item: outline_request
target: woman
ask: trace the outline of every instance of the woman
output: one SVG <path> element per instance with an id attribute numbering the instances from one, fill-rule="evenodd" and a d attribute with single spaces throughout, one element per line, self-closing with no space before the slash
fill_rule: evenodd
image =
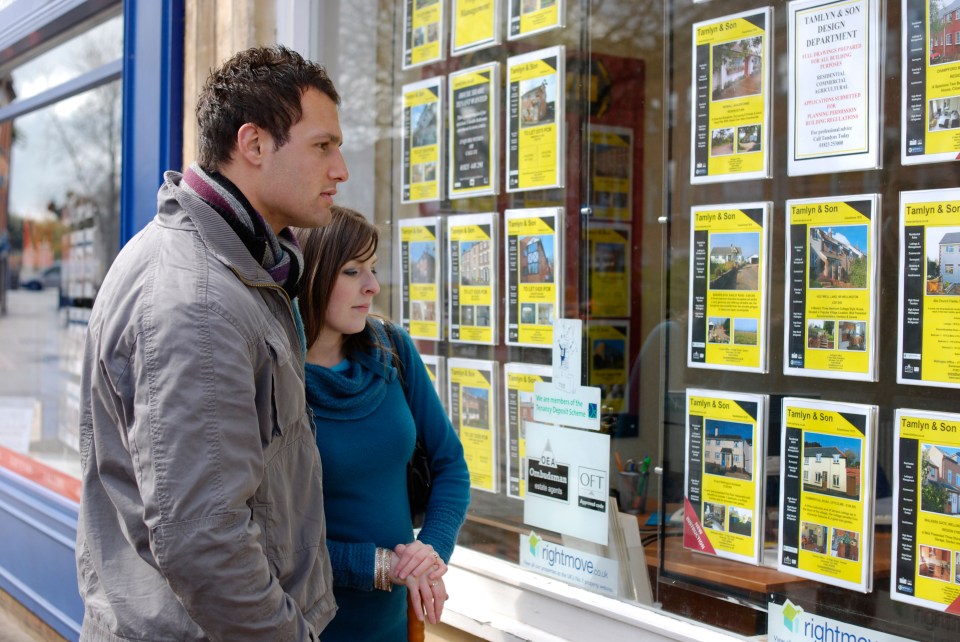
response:
<path id="1" fill-rule="evenodd" d="M 321 454 L 328 545 L 334 576 L 334 594 L 340 610 L 323 634 L 323 640 L 407 640 L 407 592 L 418 620 L 438 621 L 447 595 L 442 577 L 469 504 L 469 479 L 462 448 L 409 335 L 383 318 L 369 317 L 370 304 L 379 290 L 376 274 L 378 230 L 360 214 L 347 208 L 331 207 L 332 221 L 327 227 L 300 231 L 305 267 L 300 302 L 307 344 L 306 389 L 317 427 L 316 441 Z M 429 454 L 433 483 L 423 527 L 414 541 L 406 484 L 406 470 L 418 434 Z"/>

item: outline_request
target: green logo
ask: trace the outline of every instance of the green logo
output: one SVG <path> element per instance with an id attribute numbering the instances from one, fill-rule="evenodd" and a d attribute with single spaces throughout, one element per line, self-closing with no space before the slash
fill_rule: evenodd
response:
<path id="1" fill-rule="evenodd" d="M 531 555 L 536 556 L 536 550 L 541 540 L 536 534 L 535 532 L 531 531 L 528 539 L 530 548 Z"/>
<path id="2" fill-rule="evenodd" d="M 784 626 L 793 633 L 800 633 L 801 629 L 801 616 L 803 612 L 802 608 L 793 604 L 788 598 L 784 603 L 782 612 L 784 620 Z"/>

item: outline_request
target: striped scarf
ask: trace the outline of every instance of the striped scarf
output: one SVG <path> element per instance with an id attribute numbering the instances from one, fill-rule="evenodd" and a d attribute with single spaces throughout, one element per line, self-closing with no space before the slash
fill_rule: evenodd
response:
<path id="1" fill-rule="evenodd" d="M 292 298 L 297 295 L 303 263 L 302 251 L 291 229 L 286 227 L 277 235 L 236 186 L 224 176 L 216 172 L 207 173 L 194 162 L 184 173 L 181 187 L 186 191 L 194 194 L 219 213 L 236 233 L 253 257 Z"/>

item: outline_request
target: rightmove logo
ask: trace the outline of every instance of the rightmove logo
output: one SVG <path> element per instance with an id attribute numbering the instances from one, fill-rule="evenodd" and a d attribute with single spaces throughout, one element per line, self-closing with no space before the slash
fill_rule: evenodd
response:
<path id="1" fill-rule="evenodd" d="M 769 626 L 768 635 L 769 642 L 897 642 L 908 641 L 904 638 L 867 629 L 810 613 L 787 599 L 782 605 L 768 601 Z"/>

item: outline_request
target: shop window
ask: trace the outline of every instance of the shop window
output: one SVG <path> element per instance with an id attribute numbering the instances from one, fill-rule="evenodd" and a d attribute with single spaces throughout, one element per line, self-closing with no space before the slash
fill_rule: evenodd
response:
<path id="1" fill-rule="evenodd" d="M 0 376 L 0 415 L 4 420 L 0 434 L 0 463 L 75 501 L 79 499 L 80 471 L 78 450 L 80 373 L 87 319 L 102 278 L 119 249 L 122 83 L 117 79 L 87 89 L 70 97 L 2 123 L 12 131 L 8 172 L 7 220 L 7 239 L 3 268 L 6 314 L 0 314 L 0 364 L 17 376 Z M 121 57 L 122 16 L 113 16 L 54 48 L 10 70 L 17 101 L 29 98 Z"/>
<path id="2" fill-rule="evenodd" d="M 533 389 L 517 385 L 516 371 L 541 380 L 553 376 L 551 342 L 519 331 L 574 318 L 583 321 L 582 383 L 601 391 L 599 434 L 610 439 L 602 458 L 612 508 L 633 516 L 645 547 L 643 572 L 623 569 L 633 586 L 605 591 L 642 609 L 635 588 L 650 580 L 658 609 L 747 637 L 762 636 L 803 612 L 886 633 L 926 640 L 953 628 L 947 615 L 890 598 L 895 411 L 907 406 L 950 413 L 952 400 L 935 387 L 898 383 L 890 344 L 898 326 L 900 197 L 906 192 L 955 186 L 953 158 L 918 164 L 901 156 L 901 121 L 903 16 L 900 2 L 883 3 L 885 14 L 850 53 L 880 42 L 882 66 L 866 75 L 817 56 L 816 47 L 832 45 L 814 30 L 801 62 L 791 61 L 790 9 L 811 4 L 778 2 L 770 12 L 748 1 L 664 0 L 643 5 L 625 1 L 563 4 L 562 26 L 510 39 L 506 15 L 500 15 L 500 36 L 457 52 L 430 53 L 431 25 L 407 19 L 400 3 L 392 14 L 342 3 L 339 29 L 346 119 L 356 114 L 349 101 L 377 96 L 375 117 L 344 132 L 370 146 L 351 168 L 369 177 L 360 190 L 376 184 L 369 213 L 395 231 L 380 263 L 403 267 L 403 231 L 415 223 L 433 227 L 445 265 L 437 284 L 435 337 L 405 317 L 404 269 L 386 270 L 379 306 L 410 329 L 427 359 L 477 361 L 474 381 L 488 381 L 490 424 L 476 430 L 474 406 L 462 403 L 461 381 L 447 380 L 441 388 L 466 447 L 474 483 L 472 504 L 458 545 L 529 569 L 530 533 L 550 545 L 591 550 L 620 564 L 616 547 L 583 538 L 579 519 L 525 522 L 529 465 L 539 465 L 548 429 L 522 419 L 533 414 Z M 806 559 L 869 560 L 871 568 L 849 584 L 783 569 L 781 468 L 787 452 L 797 465 L 796 492 L 830 507 L 869 503 L 878 518 L 859 529 L 803 513 L 791 524 L 789 553 Z M 430 150 L 446 178 L 439 194 L 421 200 L 388 188 L 419 172 L 406 154 L 404 134 L 420 105 L 404 103 L 412 85 L 441 77 L 448 150 Z M 523 257 L 509 224 L 533 209 L 555 254 L 527 255 L 527 267 L 545 262 L 557 273 L 557 299 L 520 300 L 512 274 Z M 858 164 L 822 153 L 843 146 L 849 121 L 821 112 L 847 92 L 863 100 L 850 108 L 873 124 L 869 163 Z M 806 284 L 807 301 L 836 294 L 846 301 L 878 297 L 868 320 L 847 308 L 794 322 L 786 305 L 793 278 Z M 837 221 L 787 226 L 787 207 L 829 206 L 849 195 L 865 196 L 844 210 L 866 212 L 862 231 Z M 920 100 L 919 137 L 956 129 L 957 93 Z M 699 549 L 684 528 L 692 509 L 709 541 L 751 538 L 747 552 L 712 555 Z M 474 270 L 503 289 L 489 292 L 490 303 L 452 301 L 452 283 Z M 840 436 L 825 428 L 799 437 L 784 424 L 822 416 L 873 428 Z M 807 127 L 819 127 L 819 151 L 794 149 L 790 122 L 805 105 Z M 927 251 L 927 289 L 945 295 L 953 266 Z M 941 45 L 953 32 L 922 34 L 930 68 L 951 60 Z M 452 319 L 472 319 L 485 309 L 491 332 L 453 336 Z M 471 195 L 469 181 L 484 182 L 463 159 L 478 155 L 493 167 L 495 181 Z M 697 400 L 751 410 L 690 420 Z M 813 74 L 807 93 L 791 102 L 790 69 Z M 475 265 L 466 264 L 472 232 L 493 235 Z M 750 489 L 750 506 L 737 505 L 718 489 L 741 483 Z M 713 485 L 713 497 L 695 496 L 687 471 L 699 469 L 701 488 Z M 641 484 L 638 464 L 649 456 L 660 469 Z M 495 126 L 476 108 L 492 90 Z M 474 34 L 454 32 L 447 15 L 436 41 Z M 930 465 L 917 461 L 917 479 L 940 480 Z M 518 2 L 519 11 L 538 10 L 554 3 Z M 872 359 L 878 364 L 858 377 L 849 372 Z M 789 273 L 785 254 L 805 269 Z M 863 113 L 869 90 L 877 112 Z M 476 69 L 491 82 L 462 75 Z M 744 229 L 722 227 L 723 221 L 738 221 Z M 546 184 L 526 190 L 534 175 Z M 730 308 L 703 314 L 725 300 Z"/>

